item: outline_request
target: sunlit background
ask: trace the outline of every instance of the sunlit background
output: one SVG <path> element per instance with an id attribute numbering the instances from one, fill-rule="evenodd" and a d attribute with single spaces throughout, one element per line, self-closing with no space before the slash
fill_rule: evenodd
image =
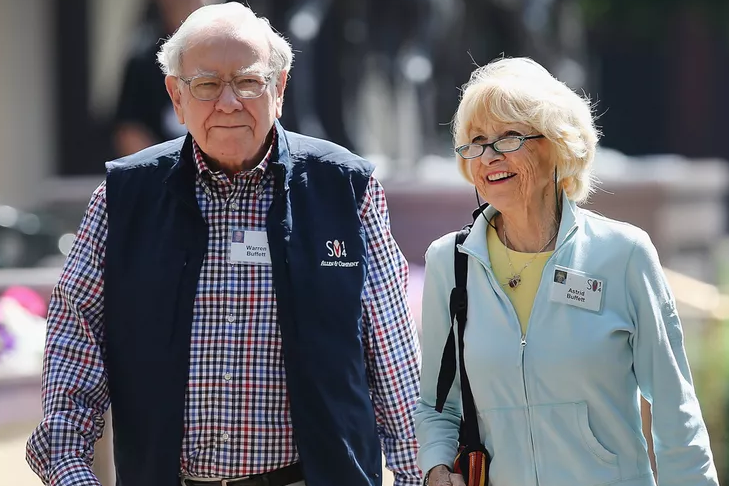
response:
<path id="1" fill-rule="evenodd" d="M 596 166 L 601 185 L 589 206 L 600 213 L 642 226 L 654 239 L 679 304 L 696 385 L 711 437 L 717 465 L 724 480 L 729 479 L 728 434 L 729 338 L 727 334 L 729 269 L 727 190 L 729 182 L 729 2 L 721 0 L 252 0 L 246 2 L 292 42 L 296 57 L 285 99 L 283 123 L 289 129 L 332 140 L 376 162 L 377 174 L 387 191 L 395 236 L 411 264 L 411 302 L 418 316 L 424 251 L 430 241 L 469 222 L 476 197 L 454 168 L 449 124 L 463 84 L 474 67 L 501 55 L 533 57 L 565 82 L 595 101 L 603 136 Z M 40 484 L 24 463 L 24 442 L 40 417 L 40 367 L 47 300 L 91 192 L 102 179 L 105 161 L 185 132 L 172 115 L 153 56 L 159 39 L 168 35 L 194 3 L 190 0 L 0 0 L 0 465 L 4 483 L 23 486 Z M 96 467 L 105 486 L 111 486 L 109 444 L 99 444 Z"/>

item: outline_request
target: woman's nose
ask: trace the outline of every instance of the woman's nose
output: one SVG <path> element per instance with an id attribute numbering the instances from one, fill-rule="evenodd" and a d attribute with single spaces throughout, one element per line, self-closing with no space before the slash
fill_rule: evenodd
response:
<path id="1" fill-rule="evenodd" d="M 500 161 L 504 159 L 504 154 L 498 152 L 491 147 L 485 147 L 484 152 L 480 158 L 481 163 L 485 165 L 490 165 L 496 162 Z"/>

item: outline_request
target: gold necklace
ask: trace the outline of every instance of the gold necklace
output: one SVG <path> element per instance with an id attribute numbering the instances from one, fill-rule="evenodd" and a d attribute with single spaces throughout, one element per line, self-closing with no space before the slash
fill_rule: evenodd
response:
<path id="1" fill-rule="evenodd" d="M 521 275 L 526 268 L 536 259 L 539 254 L 543 252 L 546 247 L 554 240 L 558 233 L 559 228 L 554 234 L 540 250 L 528 261 L 525 264 L 517 274 L 514 269 L 508 253 L 508 237 L 504 226 L 504 245 L 508 263 L 512 274 L 503 285 L 505 287 L 507 286 L 514 291 L 521 283 Z"/>

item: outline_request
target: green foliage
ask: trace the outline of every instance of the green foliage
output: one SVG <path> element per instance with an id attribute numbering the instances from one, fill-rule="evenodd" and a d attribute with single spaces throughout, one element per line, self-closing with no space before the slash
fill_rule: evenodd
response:
<path id="1" fill-rule="evenodd" d="M 729 464 L 727 460 L 728 443 L 727 414 L 729 410 L 729 400 L 727 385 L 729 381 L 729 335 L 727 323 L 721 322 L 684 322 L 684 330 L 686 334 L 685 345 L 690 364 L 696 391 L 710 438 L 714 459 L 719 475 L 723 478 L 719 484 L 725 484 L 724 480 L 729 478 Z"/>

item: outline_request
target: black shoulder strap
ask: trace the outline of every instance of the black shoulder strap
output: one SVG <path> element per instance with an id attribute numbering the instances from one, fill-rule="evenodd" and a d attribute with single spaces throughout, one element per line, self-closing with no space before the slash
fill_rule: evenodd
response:
<path id="1" fill-rule="evenodd" d="M 463 261 L 463 307 L 456 316 L 458 323 L 458 331 L 459 369 L 461 386 L 462 406 L 462 417 L 460 429 L 459 442 L 461 445 L 473 447 L 481 446 L 481 444 L 476 407 L 469 380 L 466 372 L 464 356 L 465 343 L 464 338 L 467 311 L 466 284 L 466 269 L 467 259 L 465 254 L 459 253 Z M 458 285 L 458 267 L 456 267 L 457 287 Z"/>
<path id="2" fill-rule="evenodd" d="M 459 439 L 460 445 L 480 446 L 481 442 L 479 433 L 475 403 L 465 367 L 464 356 L 464 336 L 467 317 L 467 309 L 468 305 L 467 292 L 468 256 L 458 250 L 458 245 L 462 245 L 471 230 L 469 225 L 457 233 L 454 248 L 454 261 L 455 285 L 451 292 L 449 305 L 450 309 L 451 325 L 441 361 L 441 365 L 438 378 L 435 409 L 441 413 L 455 376 L 456 367 L 454 322 L 458 323 L 458 334 L 459 370 L 463 408 Z"/>
<path id="3" fill-rule="evenodd" d="M 463 243 L 470 232 L 470 226 L 466 226 L 456 234 L 454 249 L 455 286 L 451 291 L 449 304 L 451 325 L 442 356 L 437 384 L 436 403 L 435 407 L 436 411 L 441 412 L 453 383 L 456 371 L 456 351 L 454 325 L 457 319 L 460 336 L 465 326 L 467 309 L 467 294 L 466 290 L 468 262 L 467 255 L 460 252 L 457 247 Z"/>

